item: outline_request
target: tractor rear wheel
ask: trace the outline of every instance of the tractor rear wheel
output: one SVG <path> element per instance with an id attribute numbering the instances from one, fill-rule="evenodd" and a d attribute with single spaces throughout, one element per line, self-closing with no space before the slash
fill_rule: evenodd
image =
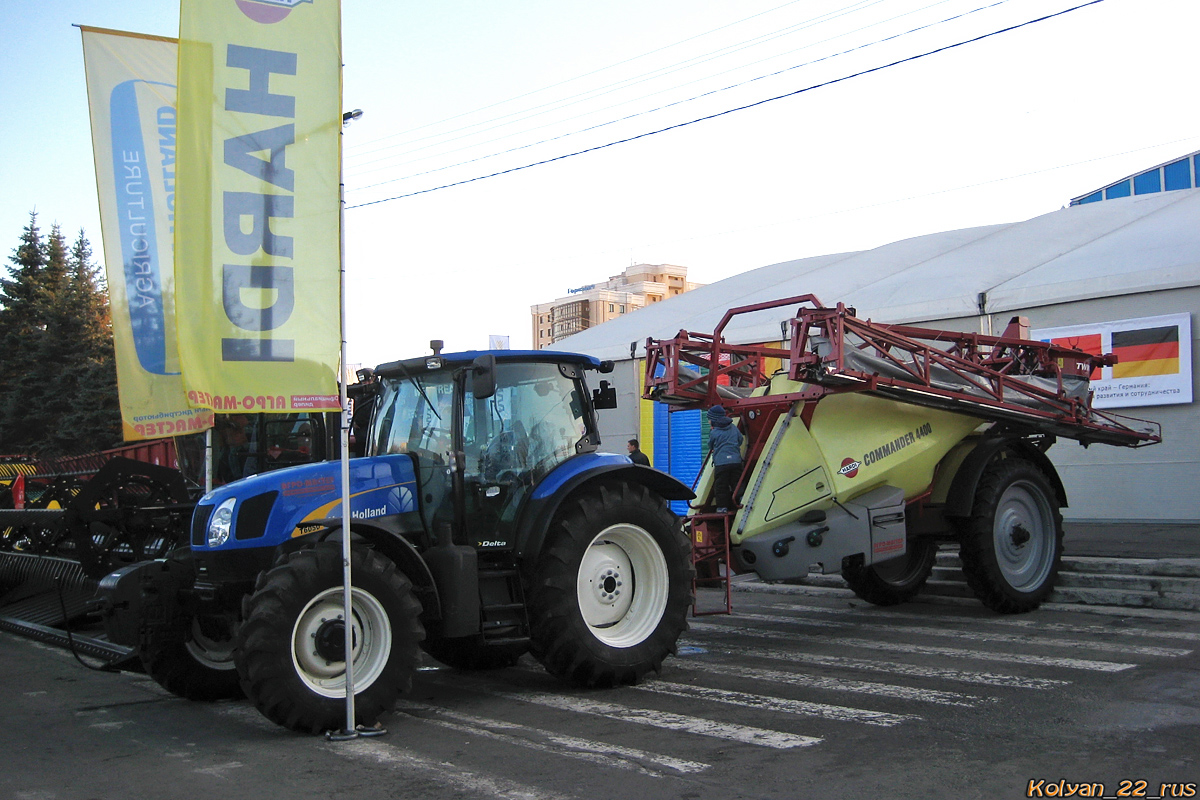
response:
<path id="1" fill-rule="evenodd" d="M 566 500 L 552 524 L 547 545 L 536 566 L 530 591 L 531 651 L 550 673 L 581 686 L 607 686 L 637 683 L 649 670 L 660 670 L 663 659 L 675 653 L 677 638 L 687 627 L 693 571 L 690 559 L 690 547 L 679 520 L 661 499 L 639 484 L 603 483 Z"/>
<path id="2" fill-rule="evenodd" d="M 857 565 L 843 570 L 842 575 L 849 586 L 859 598 L 876 605 L 889 606 L 909 601 L 921 590 L 931 574 L 937 554 L 937 543 L 931 538 L 916 538 L 908 541 L 907 550 L 905 555 L 868 566 Z"/>
<path id="3" fill-rule="evenodd" d="M 421 643 L 421 648 L 439 662 L 456 669 L 473 671 L 501 669 L 513 666 L 529 648 L 528 643 L 486 645 L 480 636 L 449 638 L 428 638 Z"/>
<path id="4" fill-rule="evenodd" d="M 977 597 L 988 607 L 1000 613 L 1020 613 L 1036 609 L 1052 591 L 1060 568 L 1063 543 L 1062 519 L 1056 495 L 1044 473 L 1032 463 L 1016 455 L 992 461 L 981 477 L 976 490 L 971 517 L 960 524 L 961 557 L 966 581 Z"/>
<path id="5" fill-rule="evenodd" d="M 254 593 L 243 600 L 243 623 L 238 630 L 235 657 L 243 688 L 260 712 L 276 723 L 294 730 L 315 733 L 345 726 L 346 673 L 344 655 L 345 629 L 342 586 L 343 574 L 340 542 L 321 542 L 314 547 L 284 556 L 271 570 L 260 575 Z M 419 660 L 419 642 L 424 636 L 420 603 L 413 596 L 411 584 L 392 562 L 373 550 L 355 547 L 351 558 L 354 691 L 356 700 L 356 724 L 370 725 L 393 707 L 400 691 L 408 691 Z"/>
<path id="6" fill-rule="evenodd" d="M 186 633 L 174 632 L 168 635 L 153 636 L 141 647 L 140 656 L 147 674 L 161 686 L 177 696 L 196 701 L 211 701 L 223 699 L 241 698 L 242 692 L 233 657 L 232 637 L 224 620 L 216 620 L 202 624 L 200 620 L 193 618 L 185 623 L 189 629 Z"/>

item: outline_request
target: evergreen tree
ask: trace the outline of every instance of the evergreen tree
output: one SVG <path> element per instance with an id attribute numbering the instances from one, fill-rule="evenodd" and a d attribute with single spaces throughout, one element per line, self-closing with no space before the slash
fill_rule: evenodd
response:
<path id="1" fill-rule="evenodd" d="M 69 253 L 58 305 L 61 310 L 55 323 L 62 334 L 51 337 L 59 342 L 75 343 L 63 354 L 65 364 L 69 365 L 73 387 L 70 404 L 62 412 L 55 430 L 48 439 L 47 446 L 60 453 L 103 449 L 121 441 L 122 432 L 118 396 L 114 347 L 107 293 L 97 267 L 92 261 L 91 247 L 81 229 Z"/>
<path id="2" fill-rule="evenodd" d="M 11 278 L 0 282 L 0 451 L 59 455 L 102 449 L 119 442 L 121 433 L 111 329 L 106 292 L 92 261 L 91 248 L 82 230 L 70 250 L 57 224 L 43 240 L 34 213 L 32 217 L 12 258 Z"/>
<path id="3" fill-rule="evenodd" d="M 28 383 L 30 345 L 40 332 L 41 310 L 44 306 L 45 287 L 42 282 L 46 271 L 47 249 L 38 226 L 36 212 L 31 212 L 29 223 L 23 231 L 20 243 L 11 257 L 10 279 L 0 279 L 0 452 L 11 453 L 28 452 L 28 440 L 23 431 L 29 420 L 29 409 L 21 396 L 21 389 Z"/>

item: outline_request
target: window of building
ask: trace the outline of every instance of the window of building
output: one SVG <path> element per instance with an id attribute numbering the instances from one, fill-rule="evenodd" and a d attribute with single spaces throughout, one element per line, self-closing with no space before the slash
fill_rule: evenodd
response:
<path id="1" fill-rule="evenodd" d="M 1082 198 L 1078 201 L 1078 204 L 1083 204 L 1101 201 L 1103 200 L 1103 192 L 1097 190 L 1097 192 Z"/>
<path id="2" fill-rule="evenodd" d="M 1111 199 L 1131 196 L 1131 191 L 1130 180 L 1125 180 L 1105 190 L 1105 199 Z"/>
<path id="3" fill-rule="evenodd" d="M 1161 179 L 1159 170 L 1156 169 L 1137 176 L 1133 179 L 1134 193 L 1139 195 L 1143 194 L 1156 193 L 1161 191 Z"/>
<path id="4" fill-rule="evenodd" d="M 1165 190 L 1169 191 L 1192 188 L 1191 174 L 1191 166 L 1188 159 L 1183 159 L 1163 167 Z"/>
<path id="5" fill-rule="evenodd" d="M 1129 197 L 1129 181 L 1122 181 L 1115 186 L 1111 186 L 1104 190 L 1104 200 L 1110 200 L 1116 197 Z"/>
<path id="6" fill-rule="evenodd" d="M 615 311 L 614 304 L 610 303 L 608 306 L 608 310 L 611 314 Z"/>
<path id="7" fill-rule="evenodd" d="M 619 313 L 624 314 L 626 311 L 626 306 L 622 303 L 619 307 Z"/>

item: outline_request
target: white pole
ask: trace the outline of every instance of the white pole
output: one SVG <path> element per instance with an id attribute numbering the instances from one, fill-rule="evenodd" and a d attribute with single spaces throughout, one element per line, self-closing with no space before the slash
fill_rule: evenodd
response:
<path id="1" fill-rule="evenodd" d="M 349 410 L 347 389 L 349 377 L 348 372 L 346 320 L 345 241 L 345 198 L 344 169 L 341 153 L 342 134 L 339 129 L 339 261 L 340 325 L 340 402 L 342 419 L 340 441 L 341 451 L 343 593 L 345 680 L 346 697 L 345 706 L 346 719 L 345 732 L 349 735 L 356 731 L 353 668 L 353 630 L 350 522 L 352 518 L 350 510 L 350 495 L 349 438 L 351 419 Z M 342 125 L 360 115 L 360 110 L 343 115 Z"/>
<path id="2" fill-rule="evenodd" d="M 213 429 L 209 428 L 205 432 L 204 484 L 204 490 L 205 494 L 211 493 L 213 486 Z"/>

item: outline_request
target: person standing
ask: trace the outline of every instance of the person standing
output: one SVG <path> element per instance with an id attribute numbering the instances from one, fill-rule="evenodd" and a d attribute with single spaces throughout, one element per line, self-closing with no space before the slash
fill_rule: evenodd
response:
<path id="1" fill-rule="evenodd" d="M 651 465 L 649 459 L 640 449 L 639 441 L 636 439 L 629 439 L 627 445 L 628 455 L 634 464 L 650 467 Z"/>
<path id="2" fill-rule="evenodd" d="M 707 413 L 711 424 L 709 447 L 712 455 L 714 470 L 713 489 L 717 513 L 727 513 L 733 506 L 733 494 L 742 471 L 742 459 L 741 452 L 742 436 L 723 407 L 719 405 L 710 408 Z"/>

